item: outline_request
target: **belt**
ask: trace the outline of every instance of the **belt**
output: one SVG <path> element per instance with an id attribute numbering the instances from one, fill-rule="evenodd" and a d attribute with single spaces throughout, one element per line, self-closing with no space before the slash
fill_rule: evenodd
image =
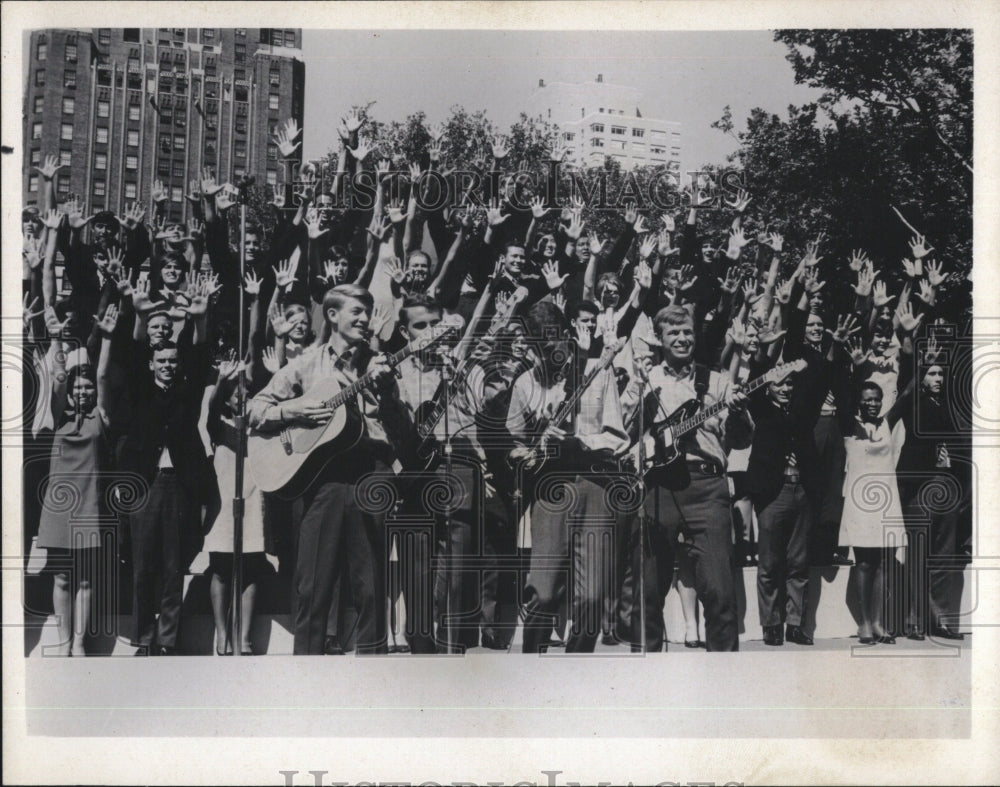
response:
<path id="1" fill-rule="evenodd" d="M 714 463 L 703 461 L 687 460 L 686 464 L 690 472 L 700 473 L 704 475 L 715 476 L 722 476 L 724 473 L 721 467 Z"/>
<path id="2" fill-rule="evenodd" d="M 785 483 L 794 484 L 800 483 L 801 475 L 798 469 L 794 469 L 786 468 L 784 475 L 784 479 Z"/>
<path id="3" fill-rule="evenodd" d="M 173 467 L 158 467 L 158 473 L 164 475 L 169 475 L 171 476 L 176 475 L 176 469 Z"/>

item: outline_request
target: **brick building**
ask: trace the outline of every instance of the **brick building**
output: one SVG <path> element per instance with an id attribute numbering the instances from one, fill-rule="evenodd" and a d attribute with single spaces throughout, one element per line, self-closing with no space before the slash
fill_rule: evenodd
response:
<path id="1" fill-rule="evenodd" d="M 191 210 L 184 196 L 192 179 L 200 178 L 203 166 L 211 166 L 220 182 L 254 174 L 258 185 L 275 184 L 280 170 L 273 134 L 280 123 L 294 117 L 302 127 L 305 66 L 301 59 L 301 30 L 297 29 L 251 28 L 99 28 L 39 30 L 32 33 L 24 112 L 24 204 L 38 203 L 40 178 L 32 168 L 50 154 L 71 165 L 57 176 L 57 201 L 72 193 L 80 196 L 92 211 L 104 208 L 118 212 L 137 199 L 148 205 L 153 181 L 162 180 L 170 197 L 166 205 L 171 218 L 186 218 Z"/>

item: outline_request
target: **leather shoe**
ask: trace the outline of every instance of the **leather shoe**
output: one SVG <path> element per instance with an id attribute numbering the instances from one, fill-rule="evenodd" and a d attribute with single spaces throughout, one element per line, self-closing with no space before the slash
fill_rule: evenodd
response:
<path id="1" fill-rule="evenodd" d="M 700 640 L 689 641 L 685 639 L 684 644 L 686 648 L 694 649 L 703 647 L 704 643 Z"/>
<path id="2" fill-rule="evenodd" d="M 483 648 L 494 650 L 508 650 L 509 646 L 502 643 L 495 635 L 484 632 L 481 636 L 481 644 Z"/>
<path id="3" fill-rule="evenodd" d="M 337 638 L 333 636 L 329 636 L 325 638 L 324 647 L 324 655 L 346 655 L 342 647 L 341 647 Z"/>
<path id="4" fill-rule="evenodd" d="M 939 626 L 932 629 L 930 633 L 932 637 L 940 639 L 955 640 L 964 640 L 964 634 L 944 626 Z"/>
<path id="5" fill-rule="evenodd" d="M 906 638 L 911 640 L 918 641 L 924 641 L 926 637 L 923 631 L 916 627 L 911 627 L 906 634 Z"/>
<path id="6" fill-rule="evenodd" d="M 177 655 L 176 648 L 171 646 L 158 646 L 156 650 L 156 656 L 173 656 Z"/>
<path id="7" fill-rule="evenodd" d="M 801 627 L 796 625 L 787 625 L 785 633 L 785 639 L 790 642 L 801 645 L 808 646 L 812 646 L 814 643 L 813 639 L 803 631 Z"/>
<path id="8" fill-rule="evenodd" d="M 776 625 L 772 626 L 763 626 L 764 644 L 770 646 L 783 646 L 783 641 L 781 627 L 780 625 Z"/>
<path id="9" fill-rule="evenodd" d="M 607 646 L 616 646 L 620 644 L 617 638 L 610 632 L 605 632 L 602 636 L 601 641 L 602 645 Z"/>
<path id="10" fill-rule="evenodd" d="M 875 635 L 874 639 L 876 643 L 881 644 L 891 645 L 896 644 L 896 639 L 893 635 L 889 634 L 883 634 L 879 635 Z"/>

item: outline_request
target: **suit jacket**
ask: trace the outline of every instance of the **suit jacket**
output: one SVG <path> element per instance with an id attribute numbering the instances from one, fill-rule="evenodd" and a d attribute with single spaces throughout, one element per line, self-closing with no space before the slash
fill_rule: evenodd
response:
<path id="1" fill-rule="evenodd" d="M 134 364 L 130 393 L 134 416 L 120 456 L 121 467 L 139 472 L 151 484 L 156 475 L 162 450 L 166 448 L 180 483 L 195 501 L 205 501 L 214 483 L 214 476 L 198 427 L 203 396 L 211 366 L 211 356 L 205 344 L 179 347 L 179 370 L 174 382 L 167 390 L 158 386 L 148 365 L 141 367 L 141 360 L 148 360 L 149 353 L 134 353 L 139 362 Z"/>

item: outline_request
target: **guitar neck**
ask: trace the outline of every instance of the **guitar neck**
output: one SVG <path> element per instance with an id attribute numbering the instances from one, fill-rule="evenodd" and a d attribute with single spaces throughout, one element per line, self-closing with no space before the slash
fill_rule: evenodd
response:
<path id="1" fill-rule="evenodd" d="M 343 388 L 335 395 L 324 403 L 327 408 L 336 409 L 354 398 L 374 381 L 372 373 L 367 373 L 349 385 Z M 412 346 L 408 346 L 389 357 L 390 366 L 395 367 L 415 351 Z"/>
<path id="2" fill-rule="evenodd" d="M 550 424 L 557 427 L 561 424 L 571 415 L 580 399 L 599 374 L 607 368 L 613 359 L 613 355 L 608 361 L 599 365 L 586 375 L 573 393 L 568 397 L 552 419 L 543 423 L 542 431 Z M 541 440 L 541 435 L 535 440 L 536 446 Z"/>
<path id="3" fill-rule="evenodd" d="M 676 424 L 672 429 L 672 434 L 675 439 L 695 429 L 707 420 L 715 416 L 727 407 L 725 401 L 719 401 L 701 410 L 695 415 Z M 743 390 L 744 394 L 749 394 L 761 387 L 769 381 L 769 376 L 765 374 L 758 377 L 746 384 Z"/>

